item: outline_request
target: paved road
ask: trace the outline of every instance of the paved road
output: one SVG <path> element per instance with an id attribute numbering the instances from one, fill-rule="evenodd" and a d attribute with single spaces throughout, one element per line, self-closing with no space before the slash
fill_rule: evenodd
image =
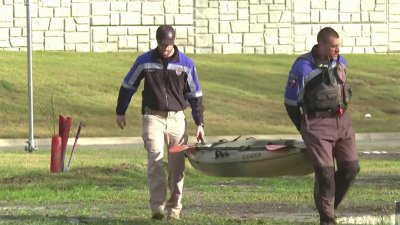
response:
<path id="1" fill-rule="evenodd" d="M 356 135 L 357 143 L 360 151 L 400 151 L 400 133 L 360 133 Z M 85 137 L 78 139 L 78 144 L 81 146 L 95 146 L 102 145 L 106 146 L 123 145 L 135 145 L 142 146 L 142 137 L 91 137 L 83 138 Z M 19 149 L 27 146 L 27 139 L 0 139 L 0 148 L 3 147 Z M 301 135 L 246 135 L 239 138 L 243 139 L 251 137 L 258 139 L 269 139 L 273 140 L 280 139 L 290 139 L 301 140 Z M 39 149 L 48 149 L 51 144 L 51 139 L 47 138 L 35 139 L 36 145 Z M 228 140 L 233 140 L 239 136 L 209 136 L 205 138 L 207 143 L 213 143 L 223 139 Z M 189 144 L 192 144 L 196 142 L 195 137 L 189 137 Z M 74 142 L 74 137 L 68 140 L 68 145 L 71 146 Z"/>

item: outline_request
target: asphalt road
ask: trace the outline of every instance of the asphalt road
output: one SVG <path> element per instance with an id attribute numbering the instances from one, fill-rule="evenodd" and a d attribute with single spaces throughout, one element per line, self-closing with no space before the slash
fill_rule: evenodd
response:
<path id="1" fill-rule="evenodd" d="M 400 133 L 361 133 L 356 135 L 357 145 L 360 152 L 374 152 L 378 154 L 377 152 L 385 152 L 400 153 Z M 112 147 L 132 146 L 141 147 L 144 145 L 141 137 L 83 137 L 78 140 L 78 146 L 95 146 L 99 147 L 103 146 Z M 301 135 L 245 135 L 243 136 L 208 136 L 204 139 L 206 143 L 214 143 L 223 140 L 232 141 L 237 138 L 244 141 L 246 138 L 267 139 L 273 140 L 282 139 L 293 139 L 301 141 Z M 24 149 L 27 145 L 27 139 L 0 139 L 0 148 L 15 149 L 15 150 Z M 35 139 L 35 146 L 39 149 L 45 149 L 50 150 L 51 140 L 50 138 L 42 138 L 38 139 Z M 68 141 L 68 146 L 72 147 L 75 137 L 70 137 Z M 188 145 L 196 143 L 195 137 L 189 137 Z"/>

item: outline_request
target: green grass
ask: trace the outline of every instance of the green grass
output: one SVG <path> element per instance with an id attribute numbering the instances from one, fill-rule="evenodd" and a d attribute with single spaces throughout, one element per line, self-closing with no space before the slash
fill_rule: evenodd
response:
<path id="1" fill-rule="evenodd" d="M 78 150 L 71 172 L 53 174 L 49 172 L 50 151 L 38 151 L 30 155 L 14 149 L 1 149 L 0 170 L 0 224 L 67 224 L 75 222 L 94 224 L 154 224 L 149 218 L 148 193 L 146 178 L 146 153 L 144 149 L 127 147 L 104 147 L 98 148 L 81 146 Z M 205 176 L 187 164 L 183 204 L 183 220 L 173 224 L 224 224 L 228 225 L 239 224 L 292 224 L 291 215 L 308 215 L 309 222 L 296 221 L 296 224 L 317 224 L 318 217 L 314 208 L 312 197 L 313 175 L 297 177 L 259 178 L 226 178 Z M 362 170 L 354 186 L 338 212 L 343 214 L 351 212 L 355 214 L 363 212 L 385 216 L 394 212 L 394 202 L 400 191 L 397 187 L 399 180 L 400 169 L 395 159 L 381 159 L 361 158 Z M 170 224 L 167 222 L 155 224 Z"/>
<path id="2" fill-rule="evenodd" d="M 53 132 L 51 117 L 51 97 L 54 93 L 54 106 L 56 115 L 61 114 L 72 117 L 76 126 L 81 119 L 87 123 L 82 136 L 141 136 L 140 89 L 133 99 L 127 113 L 128 123 L 127 129 L 121 131 L 115 124 L 115 108 L 119 87 L 123 78 L 138 54 L 134 53 L 86 53 L 64 52 L 33 52 L 34 116 L 35 137 L 50 137 Z M 292 134 L 296 131 L 287 116 L 283 104 L 283 94 L 288 72 L 296 56 L 292 55 L 188 55 L 195 61 L 204 94 L 206 135 Z M 400 123 L 392 123 L 400 119 L 400 73 L 400 58 L 396 55 L 346 55 L 349 65 L 348 70 L 349 80 L 354 94 L 351 107 L 355 132 L 400 132 Z M 1 51 L 0 56 L 2 67 L 0 75 L 0 138 L 23 138 L 28 136 L 28 113 L 26 53 Z M 191 131 L 193 135 L 193 123 L 190 117 L 190 110 L 187 110 Z M 365 113 L 371 113 L 373 118 L 364 118 Z"/>
<path id="3" fill-rule="evenodd" d="M 49 170 L 50 151 L 38 151 L 31 154 L 14 149 L 0 149 L 0 224 L 139 224 L 169 224 L 168 222 L 156 223 L 149 220 L 148 195 L 146 176 L 146 150 L 121 147 L 111 149 L 107 148 L 79 147 L 71 173 L 51 174 Z M 75 125 L 82 119 L 86 124 L 81 136 L 141 136 L 140 90 L 133 98 L 127 114 L 128 128 L 121 131 L 115 124 L 115 106 L 120 83 L 138 54 L 132 53 L 85 53 L 63 52 L 33 52 L 35 137 L 50 137 L 53 132 L 50 101 L 53 94 L 55 113 L 73 117 Z M 296 130 L 289 120 L 283 106 L 283 94 L 288 72 L 296 56 L 292 55 L 190 55 L 196 64 L 205 98 L 206 135 L 215 135 L 294 134 Z M 184 220 L 173 224 L 224 224 L 228 225 L 237 224 L 316 224 L 317 217 L 312 198 L 313 176 L 268 178 L 264 179 L 240 178 L 222 178 L 205 176 L 187 165 L 184 195 Z M 351 108 L 355 132 L 400 132 L 400 124 L 394 122 L 400 120 L 400 73 L 400 58 L 396 55 L 347 55 L 349 79 L 354 93 Z M 361 158 L 362 170 L 354 186 L 338 212 L 359 214 L 363 212 L 381 215 L 394 213 L 394 202 L 400 194 L 398 187 L 400 170 L 397 159 L 381 159 Z M 26 52 L 0 52 L 1 69 L 0 76 L 0 138 L 23 138 L 28 136 L 28 124 Z M 289 216 L 306 214 L 310 222 L 293 222 Z M 368 119 L 364 118 L 364 113 L 371 113 L 373 117 Z M 379 224 L 388 225 L 384 216 Z M 193 125 L 189 117 L 190 132 L 193 132 Z M 190 109 L 187 114 L 190 118 Z"/>

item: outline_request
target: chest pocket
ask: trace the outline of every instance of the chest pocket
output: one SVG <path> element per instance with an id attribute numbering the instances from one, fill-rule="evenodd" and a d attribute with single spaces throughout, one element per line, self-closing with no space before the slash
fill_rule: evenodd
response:
<path id="1" fill-rule="evenodd" d="M 186 80 L 187 76 L 186 72 L 183 71 L 181 67 L 176 67 L 176 68 L 168 70 L 168 79 L 171 86 L 173 88 L 177 91 L 182 92 L 182 94 L 185 88 Z"/>

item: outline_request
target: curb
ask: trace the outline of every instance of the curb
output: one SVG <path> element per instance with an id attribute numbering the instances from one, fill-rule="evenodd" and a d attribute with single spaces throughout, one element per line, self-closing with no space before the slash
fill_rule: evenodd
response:
<path id="1" fill-rule="evenodd" d="M 139 144 L 143 144 L 143 141 L 141 137 L 88 137 L 86 138 L 79 138 L 78 143 L 80 145 L 120 145 Z M 400 142 L 400 133 L 360 133 L 356 134 L 356 138 L 357 142 L 373 142 L 391 140 Z M 302 140 L 300 135 L 244 135 L 239 138 L 271 139 L 272 140 L 283 139 L 287 139 Z M 0 139 L 0 147 L 15 147 L 26 146 L 28 139 Z M 205 141 L 209 143 L 217 142 L 224 139 L 229 140 L 234 140 L 240 136 L 206 136 Z M 51 146 L 51 138 L 40 138 L 35 140 L 36 146 Z M 75 140 L 75 136 L 74 138 L 69 138 L 68 142 L 68 146 L 72 146 Z M 188 143 L 195 143 L 196 141 L 195 137 L 191 136 L 190 135 Z"/>

